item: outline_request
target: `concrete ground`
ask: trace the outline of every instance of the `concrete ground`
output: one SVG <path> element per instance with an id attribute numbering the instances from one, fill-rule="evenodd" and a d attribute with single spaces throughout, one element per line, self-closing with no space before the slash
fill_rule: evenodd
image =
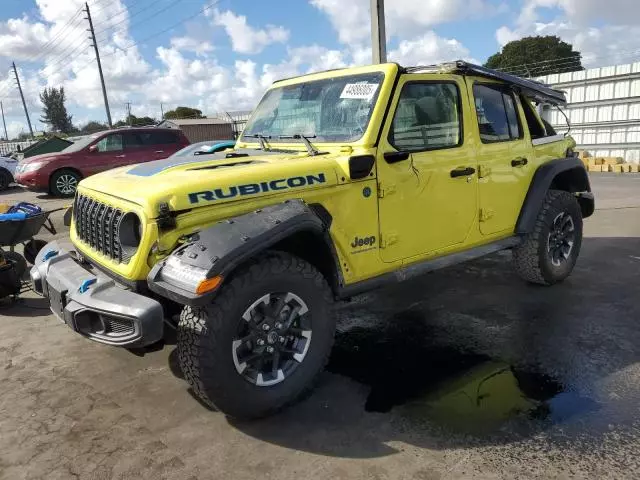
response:
<path id="1" fill-rule="evenodd" d="M 274 417 L 251 423 L 233 422 L 192 399 L 177 367 L 175 345 L 142 356 L 92 343 L 74 334 L 50 315 L 45 301 L 27 292 L 19 303 L 0 309 L 0 479 L 218 478 L 283 480 L 304 478 L 429 479 L 484 478 L 639 478 L 640 472 L 640 175 L 603 175 L 591 176 L 599 210 L 586 223 L 582 253 L 572 277 L 552 289 L 525 285 L 511 272 L 508 253 L 492 256 L 365 296 L 338 307 L 339 329 L 329 367 L 316 391 L 303 402 Z M 0 194 L 0 202 L 35 197 L 15 191 Z M 40 198 L 48 206 L 67 203 Z"/>

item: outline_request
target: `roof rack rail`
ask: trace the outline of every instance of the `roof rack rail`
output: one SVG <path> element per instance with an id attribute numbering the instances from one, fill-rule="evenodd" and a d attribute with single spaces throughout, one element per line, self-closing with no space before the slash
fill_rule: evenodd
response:
<path id="1" fill-rule="evenodd" d="M 403 70 L 408 73 L 456 73 L 479 76 L 509 83 L 519 88 L 525 96 L 533 98 L 536 102 L 565 106 L 567 102 L 564 91 L 554 89 L 549 86 L 537 81 L 516 76 L 473 64 L 462 60 L 434 65 L 407 67 Z"/>

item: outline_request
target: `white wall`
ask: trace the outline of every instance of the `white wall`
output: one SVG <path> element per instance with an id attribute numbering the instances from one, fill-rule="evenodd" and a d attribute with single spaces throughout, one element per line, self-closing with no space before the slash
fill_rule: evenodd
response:
<path id="1" fill-rule="evenodd" d="M 579 148 L 589 151 L 594 156 L 620 156 L 633 163 L 640 163 L 640 61 L 635 63 L 550 75 L 538 78 L 538 80 L 566 92 L 568 103 L 565 111 L 572 125 L 571 134 L 575 139 Z M 561 133 L 567 131 L 565 118 L 558 110 L 554 109 L 545 115 L 550 122 Z"/>

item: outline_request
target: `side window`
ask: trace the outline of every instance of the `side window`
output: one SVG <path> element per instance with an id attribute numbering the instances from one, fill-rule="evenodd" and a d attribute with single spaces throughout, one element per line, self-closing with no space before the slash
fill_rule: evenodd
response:
<path id="1" fill-rule="evenodd" d="M 514 97 L 511 93 L 498 86 L 494 86 L 475 84 L 474 89 L 475 104 L 479 127 L 480 137 L 483 143 L 490 143 L 508 141 L 522 138 L 522 131 L 519 121 Z"/>
<path id="2" fill-rule="evenodd" d="M 550 124 L 548 126 L 549 132 L 545 131 L 545 125 L 542 125 L 539 120 L 530 101 L 526 97 L 522 96 L 520 98 L 523 109 L 532 140 L 557 134 Z"/>
<path id="3" fill-rule="evenodd" d="M 145 144 L 150 145 L 161 145 L 174 144 L 178 143 L 178 138 L 176 134 L 172 132 L 164 131 L 160 131 L 156 132 L 150 132 L 145 134 Z"/>
<path id="4" fill-rule="evenodd" d="M 389 142 L 397 149 L 403 151 L 421 151 L 454 147 L 461 144 L 461 116 L 458 87 L 453 83 L 419 82 L 412 82 L 404 85 L 400 95 L 398 103 L 389 134 Z"/>
<path id="5" fill-rule="evenodd" d="M 104 152 L 119 151 L 123 150 L 123 139 L 121 134 L 110 134 L 99 141 L 96 145 L 98 152 Z"/>
<path id="6" fill-rule="evenodd" d="M 131 132 L 123 134 L 124 142 L 124 148 L 129 149 L 134 149 L 143 147 L 143 142 L 142 135 Z"/>

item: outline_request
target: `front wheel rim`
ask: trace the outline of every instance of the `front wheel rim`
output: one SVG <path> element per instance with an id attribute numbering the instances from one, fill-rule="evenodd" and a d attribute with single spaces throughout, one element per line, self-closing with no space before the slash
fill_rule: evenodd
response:
<path id="1" fill-rule="evenodd" d="M 571 216 L 564 211 L 555 217 L 550 229 L 548 239 L 547 249 L 551 262 L 554 266 L 559 267 L 568 262 L 574 247 L 576 234 L 575 233 L 575 225 Z"/>
<path id="2" fill-rule="evenodd" d="M 245 380 L 259 387 L 268 387 L 282 382 L 292 374 L 304 360 L 308 352 L 312 337 L 311 316 L 307 304 L 298 296 L 291 292 L 267 294 L 252 303 L 244 312 L 237 333 L 232 342 L 232 356 L 236 370 Z"/>
<path id="3" fill-rule="evenodd" d="M 64 174 L 59 177 L 56 181 L 56 187 L 59 192 L 63 194 L 71 194 L 75 192 L 78 183 L 76 177 L 72 175 L 68 174 Z"/>

